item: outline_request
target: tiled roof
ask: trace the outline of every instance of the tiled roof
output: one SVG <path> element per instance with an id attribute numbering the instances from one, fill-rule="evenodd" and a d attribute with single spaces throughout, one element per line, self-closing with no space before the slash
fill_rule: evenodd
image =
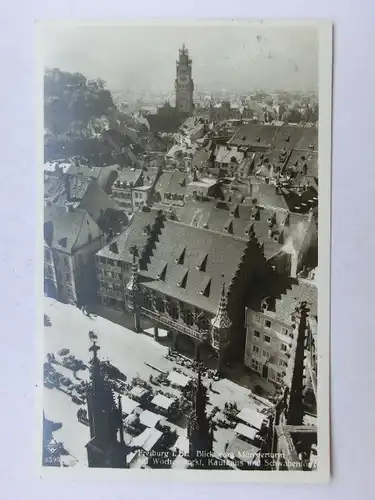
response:
<path id="1" fill-rule="evenodd" d="M 109 245 L 102 248 L 97 254 L 100 256 L 128 262 L 132 262 L 133 258 L 130 252 L 131 247 L 136 246 L 140 256 L 148 241 L 149 235 L 144 230 L 147 225 L 153 226 L 159 213 L 155 210 L 143 210 L 135 213 L 132 219 L 131 224 L 123 233 L 112 240 Z M 110 248 L 114 248 L 113 243 L 117 242 L 118 253 L 113 252 Z"/>
<path id="2" fill-rule="evenodd" d="M 102 211 L 111 210 L 121 212 L 123 212 L 114 200 L 106 193 L 93 181 L 88 187 L 84 195 L 80 201 L 79 207 L 87 211 L 95 221 L 98 221 L 102 212 Z"/>
<path id="3" fill-rule="evenodd" d="M 271 145 L 277 129 L 271 125 L 247 124 L 241 126 L 230 140 L 229 144 L 236 146 L 242 146 L 240 145 L 249 146 L 259 146 L 268 147 Z"/>
<path id="4" fill-rule="evenodd" d="M 184 207 L 175 211 L 179 221 L 189 225 L 223 233 L 228 233 L 245 240 L 249 240 L 249 231 L 252 226 L 259 244 L 264 244 L 264 254 L 267 260 L 271 258 L 281 251 L 284 245 L 291 237 L 296 251 L 300 249 L 309 221 L 308 215 L 289 213 L 285 210 L 268 207 L 229 203 L 211 200 L 207 201 L 195 201 L 191 200 L 186 203 Z M 274 218 L 275 223 L 269 236 L 269 220 Z M 279 234 L 283 234 L 278 241 L 273 240 Z M 287 221 L 286 225 L 282 227 L 283 221 Z M 255 215 L 255 219 L 251 218 Z"/>
<path id="5" fill-rule="evenodd" d="M 144 285 L 216 314 L 221 294 L 223 279 L 229 285 L 234 277 L 243 254 L 247 246 L 247 242 L 230 236 L 186 225 L 168 220 L 165 224 L 157 241 L 156 246 L 147 269 L 147 276 L 152 279 Z M 208 296 L 203 295 L 207 286 L 207 278 L 211 279 Z M 162 280 L 157 278 L 161 272 L 161 262 L 165 272 Z M 204 270 L 199 270 L 202 262 L 206 258 Z M 186 248 L 181 261 L 182 247 Z M 182 273 L 186 279 L 181 283 Z"/>
<path id="6" fill-rule="evenodd" d="M 164 193 L 185 194 L 187 181 L 184 173 L 177 171 L 164 171 L 161 175 L 156 184 L 155 188 L 155 192 L 159 192 L 163 199 Z"/>
<path id="7" fill-rule="evenodd" d="M 237 150 L 237 148 L 232 148 L 225 146 L 219 146 L 216 156 L 215 161 L 218 163 L 224 163 L 224 164 L 233 162 L 234 161 L 238 163 L 240 163 L 244 158 L 244 153 Z"/>
<path id="8" fill-rule="evenodd" d="M 318 152 L 309 151 L 293 150 L 287 163 L 286 168 L 291 168 L 297 173 L 306 177 L 311 177 L 318 178 Z"/>
<path id="9" fill-rule="evenodd" d="M 113 186 L 114 188 L 118 187 L 121 188 L 123 182 L 126 185 L 130 184 L 134 185 L 138 182 L 142 175 L 142 171 L 141 169 L 129 168 L 124 168 L 123 170 L 119 171 L 118 176 Z"/>
<path id="10" fill-rule="evenodd" d="M 288 150 L 293 148 L 307 150 L 318 150 L 318 130 L 316 127 L 282 126 L 251 124 L 247 124 L 241 126 L 230 140 L 229 143 L 236 146 L 242 145 L 271 147 L 276 150 Z"/>
<path id="11" fill-rule="evenodd" d="M 281 172 L 288 157 L 287 153 L 285 151 L 285 156 L 283 156 L 283 153 L 278 151 L 270 151 L 272 152 L 260 153 L 255 153 L 254 158 L 254 175 L 265 177 L 272 177 L 276 171 L 276 167 L 280 167 Z"/>
<path id="12" fill-rule="evenodd" d="M 44 218 L 45 240 L 49 246 L 71 253 L 80 233 L 83 223 L 90 216 L 83 210 L 75 209 L 74 211 L 68 212 L 65 207 L 56 205 L 50 205 L 44 208 Z M 94 223 L 90 217 L 90 221 L 93 225 Z"/>
<path id="13" fill-rule="evenodd" d="M 288 210 L 289 207 L 288 204 L 283 195 L 278 193 L 277 187 L 274 185 L 263 183 L 252 183 L 252 197 L 257 199 L 258 203 L 265 206 L 271 206 Z M 251 200 L 245 200 L 245 203 L 247 203 Z"/>

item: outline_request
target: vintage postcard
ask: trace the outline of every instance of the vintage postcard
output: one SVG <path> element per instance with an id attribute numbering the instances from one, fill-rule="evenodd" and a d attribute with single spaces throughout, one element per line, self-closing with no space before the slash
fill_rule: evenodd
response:
<path id="1" fill-rule="evenodd" d="M 40 264 L 41 300 L 40 371 L 40 460 L 42 475 L 53 474 L 63 467 L 74 474 L 112 474 L 144 480 L 161 476 L 164 480 L 201 481 L 327 482 L 330 462 L 329 419 L 330 200 L 332 26 L 330 22 L 302 21 L 202 21 L 95 23 L 39 23 L 38 35 L 41 89 L 40 120 L 40 197 L 44 243 L 44 272 Z"/>

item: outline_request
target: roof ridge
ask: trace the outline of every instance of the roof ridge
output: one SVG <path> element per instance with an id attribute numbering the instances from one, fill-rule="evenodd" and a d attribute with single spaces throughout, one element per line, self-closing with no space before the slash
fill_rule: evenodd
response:
<path id="1" fill-rule="evenodd" d="M 93 220 L 89 213 L 85 210 L 83 209 L 79 209 L 82 213 L 81 222 L 74 241 L 72 245 L 71 244 L 71 249 L 73 250 L 75 246 L 79 236 L 81 232 L 84 221 L 88 215 L 92 220 Z M 78 210 L 77 212 L 74 213 L 78 213 Z"/>
<path id="2" fill-rule="evenodd" d="M 171 223 L 176 224 L 190 228 L 198 230 L 202 232 L 207 232 L 219 235 L 223 237 L 229 238 L 235 240 L 245 243 L 248 241 L 242 237 L 239 237 L 231 234 L 227 234 L 220 231 L 216 231 L 211 229 L 207 229 L 196 226 L 194 226 L 178 221 L 168 219 L 167 218 L 166 223 Z"/>

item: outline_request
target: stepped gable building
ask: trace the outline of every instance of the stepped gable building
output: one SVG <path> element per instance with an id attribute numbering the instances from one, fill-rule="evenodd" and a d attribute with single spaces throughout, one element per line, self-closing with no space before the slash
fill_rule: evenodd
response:
<path id="1" fill-rule="evenodd" d="M 94 254 L 104 245 L 104 236 L 103 232 L 93 219 L 85 210 L 75 209 L 70 205 L 66 206 L 46 205 L 44 213 L 44 294 L 63 302 L 75 304 L 85 303 L 89 302 L 95 298 L 96 282 L 93 278 L 94 274 Z"/>
<path id="2" fill-rule="evenodd" d="M 247 240 L 175 222 L 167 219 L 163 224 L 144 271 L 140 265 L 141 281 L 140 285 L 143 295 L 142 314 L 154 320 L 156 325 L 170 330 L 176 349 L 185 350 L 197 355 L 199 350 L 206 362 L 209 358 L 216 359 L 216 365 L 219 370 L 226 357 L 235 357 L 244 347 L 244 310 L 246 298 L 251 292 L 259 276 L 263 275 L 267 266 L 261 247 L 251 232 Z M 222 320 L 225 310 L 232 324 Z M 227 288 L 223 290 L 223 282 L 227 283 Z M 212 322 L 215 317 L 217 321 Z"/>
<path id="3" fill-rule="evenodd" d="M 316 267 L 317 240 L 318 234 L 315 218 L 310 214 L 304 215 L 277 208 L 258 205 L 256 199 L 251 200 L 251 204 L 240 203 L 238 199 L 232 202 L 209 199 L 203 200 L 188 200 L 183 208 L 176 208 L 174 212 L 180 222 L 196 227 L 231 235 L 246 240 L 253 233 L 261 247 L 267 262 L 280 274 L 287 274 L 295 277 L 305 266 Z"/>
<path id="4" fill-rule="evenodd" d="M 104 305 L 114 307 L 125 310 L 126 306 L 125 302 L 126 286 L 131 276 L 132 270 L 133 256 L 132 249 L 137 248 L 139 262 L 142 269 L 144 269 L 151 255 L 154 240 L 160 231 L 163 215 L 159 212 L 146 207 L 134 214 L 130 226 L 122 233 L 101 249 L 95 256 L 96 274 L 97 281 L 99 282 L 99 294 L 100 302 Z"/>
<path id="5" fill-rule="evenodd" d="M 93 353 L 93 357 L 90 362 L 91 364 L 90 372 L 91 370 L 90 382 L 87 391 L 87 402 L 88 416 L 90 431 L 90 440 L 86 446 L 89 467 L 114 468 L 128 468 L 126 457 L 134 449 L 125 444 L 124 437 L 121 403 L 119 396 L 119 406 L 116 405 L 114 394 L 98 358 L 97 352 L 100 348 L 94 341 L 89 350 Z"/>
<path id="6" fill-rule="evenodd" d="M 278 384 L 283 384 L 290 379 L 294 368 L 293 347 L 298 331 L 298 326 L 295 313 L 296 306 L 303 300 L 309 305 L 310 313 L 306 324 L 305 357 L 304 392 L 307 404 L 311 404 L 316 395 L 317 351 L 317 288 L 310 282 L 299 279 L 281 279 L 276 277 L 262 289 L 258 289 L 258 295 L 251 298 L 246 311 L 246 342 L 244 363 L 248 367 L 257 372 L 264 378 Z"/>

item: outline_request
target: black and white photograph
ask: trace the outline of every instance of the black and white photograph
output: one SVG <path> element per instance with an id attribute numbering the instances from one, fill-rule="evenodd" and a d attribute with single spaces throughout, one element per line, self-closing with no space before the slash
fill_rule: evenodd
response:
<path id="1" fill-rule="evenodd" d="M 41 90 L 40 115 L 40 202 L 44 247 L 44 293 L 40 290 L 41 315 L 45 318 L 39 334 L 41 387 L 40 421 L 40 460 L 43 476 L 62 466 L 81 474 L 90 470 L 127 469 L 124 476 L 141 469 L 146 481 L 149 469 L 185 480 L 235 477 L 238 481 L 266 480 L 317 482 L 328 480 L 330 459 L 329 398 L 330 219 L 332 23 L 321 21 L 199 21 L 98 23 L 41 22 L 38 27 Z"/>

